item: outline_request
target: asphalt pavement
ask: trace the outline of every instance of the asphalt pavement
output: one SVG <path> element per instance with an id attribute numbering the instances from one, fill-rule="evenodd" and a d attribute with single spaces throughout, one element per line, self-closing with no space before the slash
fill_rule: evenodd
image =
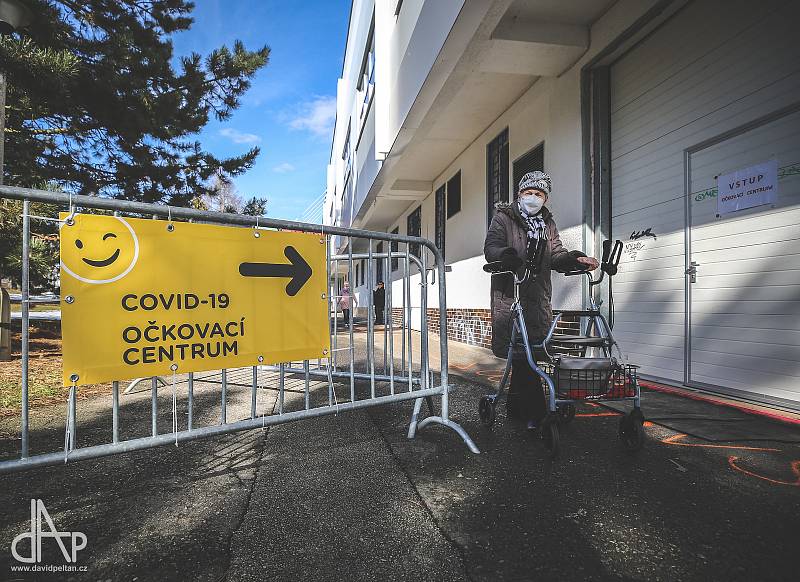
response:
<path id="1" fill-rule="evenodd" d="M 436 425 L 419 432 L 415 441 L 406 438 L 411 402 L 297 422 L 174 446 L 0 476 L 0 576 L 6 580 L 313 580 L 317 581 L 418 580 L 457 581 L 546 580 L 797 580 L 796 554 L 800 508 L 800 445 L 789 438 L 748 440 L 708 440 L 648 422 L 646 448 L 634 454 L 624 450 L 617 436 L 618 412 L 604 407 L 581 406 L 575 420 L 563 430 L 561 459 L 549 462 L 542 445 L 518 423 L 506 420 L 502 405 L 492 431 L 479 425 L 476 403 L 487 387 L 455 376 L 450 413 L 473 437 L 482 454 L 472 455 L 455 434 Z M 30 528 L 30 499 L 42 499 L 58 530 L 85 532 L 88 543 L 77 561 L 87 572 L 23 574 L 10 569 L 19 565 L 9 550 L 14 538 Z M 79 401 L 79 445 L 107 438 L 110 428 L 107 397 Z M 56 449 L 63 440 L 63 407 L 38 411 L 32 420 L 34 447 Z M 123 398 L 122 437 L 141 436 L 149 427 L 149 391 Z M 197 383 L 198 423 L 217 422 L 219 385 Z M 249 387 L 229 387 L 228 420 L 249 416 Z M 160 431 L 171 431 L 171 391 L 160 389 Z M 0 454 L 9 455 L 15 448 L 12 420 L 3 420 Z M 54 541 L 43 540 L 43 563 L 64 564 Z M 259 410 L 274 411 L 275 391 L 260 391 Z M 292 390 L 286 407 L 301 406 L 302 394 Z M 642 403 L 647 415 L 647 392 Z"/>

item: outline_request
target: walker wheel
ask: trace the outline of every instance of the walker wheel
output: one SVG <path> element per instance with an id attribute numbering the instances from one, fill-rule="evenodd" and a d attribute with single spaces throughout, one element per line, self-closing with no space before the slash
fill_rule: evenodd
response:
<path id="1" fill-rule="evenodd" d="M 549 416 L 543 421 L 541 428 L 541 438 L 549 458 L 554 460 L 558 457 L 560 450 L 560 437 L 558 423 L 556 420 Z"/>
<path id="2" fill-rule="evenodd" d="M 491 428 L 496 418 L 496 411 L 495 398 L 491 396 L 482 396 L 479 402 L 479 416 L 482 424 L 487 428 Z"/>
<path id="3" fill-rule="evenodd" d="M 559 406 L 557 410 L 558 422 L 563 425 L 569 424 L 575 417 L 576 411 L 575 405 L 571 403 L 567 403 Z"/>
<path id="4" fill-rule="evenodd" d="M 643 416 L 640 411 L 634 410 L 621 418 L 619 425 L 619 435 L 626 449 L 633 452 L 640 450 L 643 446 L 645 437 L 643 423 Z"/>

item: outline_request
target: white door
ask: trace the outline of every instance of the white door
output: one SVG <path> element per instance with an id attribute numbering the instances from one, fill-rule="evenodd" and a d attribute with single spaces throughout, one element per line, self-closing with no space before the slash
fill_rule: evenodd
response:
<path id="1" fill-rule="evenodd" d="M 690 266 L 695 273 L 687 275 L 689 290 L 688 364 L 689 380 L 692 384 L 709 385 L 779 403 L 800 403 L 800 110 L 766 122 L 689 154 Z M 717 177 L 777 159 L 778 173 L 776 204 L 760 206 L 727 214 L 718 214 Z"/>

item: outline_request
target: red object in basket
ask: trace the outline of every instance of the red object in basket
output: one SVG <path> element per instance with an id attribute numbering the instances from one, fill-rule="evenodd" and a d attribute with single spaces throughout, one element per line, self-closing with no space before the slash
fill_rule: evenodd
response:
<path id="1" fill-rule="evenodd" d="M 635 388 L 630 378 L 627 375 L 623 377 L 612 376 L 610 383 L 611 384 L 608 396 L 612 398 L 622 398 L 635 396 Z"/>
<path id="2" fill-rule="evenodd" d="M 574 388 L 570 388 L 567 393 L 567 398 L 577 400 L 585 399 L 588 395 L 588 391 L 586 389 Z"/>

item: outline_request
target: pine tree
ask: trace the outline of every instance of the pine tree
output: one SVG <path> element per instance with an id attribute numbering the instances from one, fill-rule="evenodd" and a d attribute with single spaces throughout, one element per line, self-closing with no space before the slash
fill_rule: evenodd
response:
<path id="1" fill-rule="evenodd" d="M 8 80 L 5 184 L 24 186 L 47 182 L 78 193 L 106 195 L 131 200 L 186 205 L 198 197 L 215 194 L 210 178 L 216 174 L 228 179 L 251 168 L 260 150 L 256 147 L 238 157 L 220 159 L 205 151 L 194 137 L 214 117 L 219 120 L 229 119 L 257 71 L 268 63 L 269 47 L 249 51 L 237 40 L 231 48 L 222 46 L 205 57 L 195 53 L 181 57 L 175 67 L 170 34 L 190 29 L 193 4 L 182 0 L 29 0 L 29 4 L 36 22 L 17 36 L 0 40 L 0 67 Z"/>
<path id="2" fill-rule="evenodd" d="M 267 209 L 268 199 L 254 196 L 249 199 L 244 205 L 240 214 L 252 216 L 265 216 L 267 213 Z"/>

